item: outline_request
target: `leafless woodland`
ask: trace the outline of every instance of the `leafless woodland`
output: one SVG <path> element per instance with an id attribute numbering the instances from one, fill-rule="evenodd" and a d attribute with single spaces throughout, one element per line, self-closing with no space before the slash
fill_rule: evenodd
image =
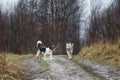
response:
<path id="1" fill-rule="evenodd" d="M 92 14 L 90 22 L 90 27 L 86 30 L 86 34 L 85 39 L 81 39 L 80 36 L 80 30 L 81 26 L 78 24 L 81 22 L 80 18 L 81 16 L 82 6 L 79 6 L 78 0 L 29 0 L 19 0 L 18 4 L 19 5 L 15 6 L 14 11 L 10 9 L 4 13 L 2 13 L 2 9 L 0 7 L 0 52 L 4 51 L 18 53 L 35 53 L 36 49 L 36 41 L 39 40 L 43 41 L 44 45 L 46 46 L 55 45 L 59 47 L 58 52 L 61 53 L 65 51 L 65 42 L 72 42 L 75 44 L 74 47 L 74 53 L 77 53 L 80 49 L 80 47 L 84 46 L 88 46 L 94 43 L 99 41 L 104 42 L 104 43 L 109 42 L 113 43 L 117 41 L 120 36 L 120 0 L 116 0 L 116 4 L 112 4 L 109 8 L 100 15 L 97 11 L 101 6 L 102 5 L 99 5 L 93 9 L 92 10 L 91 12 Z M 8 12 L 11 11 L 11 13 Z"/>

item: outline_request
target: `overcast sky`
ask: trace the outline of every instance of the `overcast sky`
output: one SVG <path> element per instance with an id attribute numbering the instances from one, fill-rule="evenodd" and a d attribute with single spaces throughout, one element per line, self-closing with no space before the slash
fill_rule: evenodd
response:
<path id="1" fill-rule="evenodd" d="M 84 38 L 86 34 L 85 34 L 87 29 L 89 28 L 89 24 L 91 19 L 91 10 L 93 10 L 93 8 L 98 7 L 96 6 L 101 5 L 100 9 L 98 10 L 99 14 L 100 14 L 109 8 L 111 5 L 115 0 L 80 0 L 78 1 L 83 1 L 85 2 L 81 4 L 80 2 L 80 6 L 84 7 L 83 8 L 82 14 L 80 18 L 81 20 L 80 27 L 81 25 L 80 30 L 80 37 L 83 38 Z"/>
<path id="2" fill-rule="evenodd" d="M 13 5 L 15 4 L 19 1 L 17 0 L 0 0 L 0 5 L 2 5 L 2 9 L 4 12 L 7 8 L 8 11 L 11 7 L 15 6 Z"/>
<path id="3" fill-rule="evenodd" d="M 88 6 L 85 8 L 90 8 L 91 3 L 93 6 L 100 4 L 102 4 L 102 8 L 101 6 L 102 9 L 110 7 L 108 6 L 112 4 L 111 3 L 115 0 L 85 0 L 87 4 L 86 6 Z M 0 0 L 0 4 L 2 5 L 2 9 L 5 10 L 11 8 L 11 5 L 13 8 L 14 4 L 15 4 L 19 1 L 17 0 Z M 80 0 L 80 1 L 81 1 L 82 0 Z M 89 13 L 89 12 L 88 11 L 88 13 Z"/>
<path id="4" fill-rule="evenodd" d="M 2 4 L 6 6 L 6 5 L 10 5 L 17 2 L 19 0 L 0 0 L 0 4 Z"/>
<path id="5" fill-rule="evenodd" d="M 114 2 L 116 1 L 114 0 L 80 0 L 78 1 L 83 1 L 85 2 L 81 4 L 80 2 L 80 6 L 84 7 L 83 8 L 81 19 L 83 22 L 80 23 L 81 27 L 82 26 L 80 30 L 82 30 L 79 32 L 83 33 L 81 35 L 81 37 L 84 37 L 85 33 L 85 29 L 87 29 L 84 27 L 89 27 L 90 20 L 91 14 L 91 10 L 95 7 L 99 5 L 101 5 L 101 9 L 100 7 L 99 12 L 101 12 L 108 9 L 110 5 Z M 19 1 L 17 0 L 0 0 L 0 4 L 2 4 L 2 9 L 4 12 L 7 8 L 7 10 L 11 10 L 14 9 L 10 7 L 14 7 L 14 3 L 15 4 Z"/>

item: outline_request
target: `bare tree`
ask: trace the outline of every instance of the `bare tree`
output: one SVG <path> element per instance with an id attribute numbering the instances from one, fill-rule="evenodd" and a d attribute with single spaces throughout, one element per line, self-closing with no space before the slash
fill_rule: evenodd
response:
<path id="1" fill-rule="evenodd" d="M 117 7 L 116 4 L 112 4 L 109 9 L 108 9 L 104 12 L 102 14 L 98 14 L 100 13 L 98 12 L 100 7 L 102 6 L 100 5 L 99 5 L 92 10 L 91 22 L 91 26 L 89 30 L 88 30 L 89 32 L 88 45 L 92 44 L 92 43 L 101 41 L 104 42 L 116 42 L 118 40 L 120 31 L 119 24 L 120 26 L 119 22 L 120 18 L 119 17 L 120 14 L 119 5 Z M 119 0 L 118 0 L 118 4 L 120 3 Z"/>
<path id="2" fill-rule="evenodd" d="M 36 0 L 19 0 L 18 4 L 15 8 L 14 13 L 9 14 L 9 16 L 6 16 L 6 14 L 3 15 L 0 10 L 0 31 L 1 29 L 0 37 L 2 37 L 2 39 L 0 39 L 1 43 L 0 44 L 2 47 L 0 47 L 2 51 L 4 47 L 5 51 L 6 50 L 17 53 L 22 53 L 35 52 L 36 50 L 36 41 L 38 40 L 42 40 L 44 44 L 44 45 L 48 46 L 55 45 L 59 45 L 60 51 L 61 52 L 63 52 L 65 49 L 65 42 L 74 42 L 75 44 L 75 51 L 78 52 L 79 50 L 79 16 L 80 18 L 79 11 L 79 6 L 77 0 L 72 1 L 68 0 L 40 0 L 42 1 Z M 4 45 L 2 44 L 5 43 Z M 5 36 L 2 36 L 3 35 Z"/>

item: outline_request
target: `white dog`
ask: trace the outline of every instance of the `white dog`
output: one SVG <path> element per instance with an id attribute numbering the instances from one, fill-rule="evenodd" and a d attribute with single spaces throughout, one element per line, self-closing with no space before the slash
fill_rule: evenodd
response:
<path id="1" fill-rule="evenodd" d="M 42 45 L 42 41 L 37 41 L 37 45 L 38 49 L 34 60 L 38 57 L 40 53 L 43 54 L 44 58 L 45 61 L 46 59 L 46 55 L 49 54 L 51 59 L 53 59 L 53 51 L 55 51 L 57 49 L 53 46 L 49 47 L 45 47 Z"/>
<path id="2" fill-rule="evenodd" d="M 73 49 L 73 45 L 75 44 L 71 43 L 66 43 L 66 51 L 69 59 L 72 59 Z"/>

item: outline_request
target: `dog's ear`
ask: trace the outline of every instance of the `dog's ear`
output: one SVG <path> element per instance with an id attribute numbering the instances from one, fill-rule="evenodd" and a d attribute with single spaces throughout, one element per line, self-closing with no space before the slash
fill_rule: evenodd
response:
<path id="1" fill-rule="evenodd" d="M 71 43 L 72 46 L 74 46 L 74 43 Z"/>

